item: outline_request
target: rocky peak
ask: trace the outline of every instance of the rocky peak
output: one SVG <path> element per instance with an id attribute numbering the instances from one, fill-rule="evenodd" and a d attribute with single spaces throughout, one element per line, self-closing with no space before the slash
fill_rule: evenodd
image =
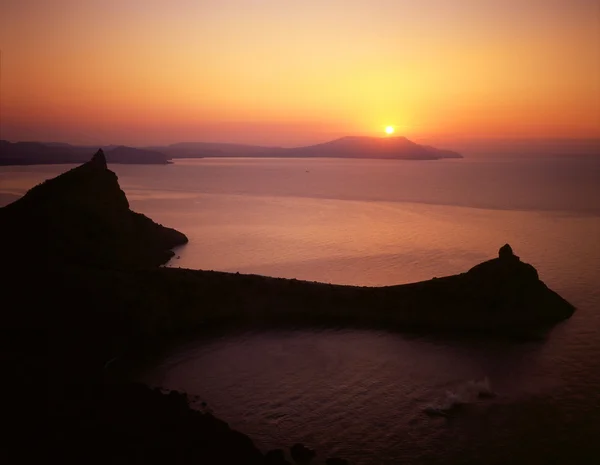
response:
<path id="1" fill-rule="evenodd" d="M 90 161 L 33 188 L 20 199 L 0 210 L 0 228 L 6 236 L 5 244 L 9 244 L 9 249 L 32 255 L 31 260 L 44 260 L 48 263 L 71 263 L 121 268 L 128 267 L 149 267 L 164 264 L 173 254 L 170 248 L 186 243 L 187 239 L 184 234 L 156 223 L 144 215 L 131 211 L 125 194 L 120 187 L 115 173 L 107 169 L 105 154 L 99 149 Z"/>
<path id="2" fill-rule="evenodd" d="M 498 258 L 502 261 L 506 261 L 515 260 L 520 261 L 519 257 L 515 255 L 511 247 L 507 242 L 506 244 L 499 249 L 499 254 Z"/>
<path id="3" fill-rule="evenodd" d="M 102 149 L 99 149 L 93 156 L 89 163 L 92 166 L 103 169 L 107 169 L 107 163 L 105 155 Z"/>
<path id="4" fill-rule="evenodd" d="M 507 242 L 506 244 L 499 249 L 499 258 L 502 259 L 509 259 L 515 256 L 511 247 Z"/>
<path id="5" fill-rule="evenodd" d="M 510 244 L 505 244 L 499 249 L 498 258 L 493 259 L 479 264 L 472 268 L 468 273 L 473 279 L 482 281 L 488 284 L 493 283 L 503 286 L 517 285 L 519 286 L 525 283 L 537 283 L 539 279 L 537 272 L 534 267 L 521 261 L 519 257 L 514 254 Z"/>

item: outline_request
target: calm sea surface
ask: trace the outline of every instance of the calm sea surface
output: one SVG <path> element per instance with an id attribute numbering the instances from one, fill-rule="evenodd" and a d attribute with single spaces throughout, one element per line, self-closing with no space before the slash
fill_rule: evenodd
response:
<path id="1" fill-rule="evenodd" d="M 148 383 L 186 391 L 207 402 L 217 415 L 251 436 L 262 450 L 302 442 L 316 449 L 321 458 L 338 454 L 355 464 L 554 463 L 600 463 L 600 159 L 587 158 L 514 159 L 494 160 L 403 161 L 274 159 L 221 159 L 181 160 L 169 166 L 112 165 L 134 209 L 187 234 L 190 241 L 167 266 L 233 271 L 345 284 L 374 285 L 397 284 L 457 273 L 496 255 L 499 247 L 508 241 L 521 259 L 536 266 L 542 280 L 579 309 L 571 319 L 555 328 L 544 341 L 521 343 L 486 340 L 472 341 L 419 337 L 377 331 L 285 331 L 234 333 L 204 339 L 176 348 L 143 377 Z M 0 167 L 0 206 L 13 200 L 34 185 L 73 166 Z M 432 408 L 448 406 L 460 399 L 466 407 L 447 417 L 431 417 L 426 412 Z M 497 394 L 493 399 L 478 399 L 472 386 L 487 382 Z"/>

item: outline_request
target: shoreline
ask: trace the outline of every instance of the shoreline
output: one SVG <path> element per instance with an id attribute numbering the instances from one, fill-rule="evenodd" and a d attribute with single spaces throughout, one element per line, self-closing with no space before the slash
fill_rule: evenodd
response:
<path id="1" fill-rule="evenodd" d="M 349 286 L 245 274 L 160 267 L 174 255 L 173 248 L 189 241 L 183 233 L 163 226 L 132 210 L 101 150 L 89 162 L 38 185 L 18 200 L 0 209 L 0 228 L 5 234 L 3 255 L 9 271 L 3 282 L 5 310 L 0 329 L 4 338 L 3 354 L 12 388 L 30 399 L 32 386 L 45 394 L 52 430 L 41 429 L 32 437 L 26 426 L 13 432 L 26 442 L 51 438 L 51 455 L 61 463 L 81 463 L 82 456 L 94 463 L 106 463 L 118 457 L 128 457 L 119 463 L 156 463 L 156 458 L 171 464 L 208 463 L 285 464 L 283 450 L 262 455 L 247 436 L 230 429 L 226 423 L 191 410 L 184 394 L 173 391 L 167 394 L 107 376 L 106 367 L 113 368 L 120 357 L 158 353 L 187 335 L 196 339 L 202 330 L 233 328 L 282 327 L 370 327 L 421 333 L 510 337 L 543 331 L 570 317 L 576 309 L 540 280 L 535 268 L 519 259 L 508 244 L 500 248 L 497 258 L 480 263 L 463 273 L 409 284 L 379 287 Z M 16 425 L 36 416 L 23 415 L 22 409 L 31 406 L 26 402 L 14 402 Z M 181 456 L 165 461 L 165 443 L 173 450 L 186 450 Z M 46 451 L 17 446 L 14 454 L 40 454 L 48 455 Z M 39 388 L 40 374 L 47 385 Z M 102 453 L 90 458 L 90 449 Z"/>

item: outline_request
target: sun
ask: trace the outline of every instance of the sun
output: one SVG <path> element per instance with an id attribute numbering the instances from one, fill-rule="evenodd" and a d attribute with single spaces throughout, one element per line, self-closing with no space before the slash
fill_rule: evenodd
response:
<path id="1" fill-rule="evenodd" d="M 393 134 L 395 130 L 393 126 L 387 126 L 385 129 L 386 134 L 390 135 Z"/>

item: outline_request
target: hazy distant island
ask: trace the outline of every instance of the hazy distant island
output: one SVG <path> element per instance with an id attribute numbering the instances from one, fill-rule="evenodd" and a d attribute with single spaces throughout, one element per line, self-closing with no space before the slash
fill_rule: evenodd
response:
<path id="1" fill-rule="evenodd" d="M 8 271 L 3 278 L 2 354 L 6 378 L 13 389 L 26 394 L 27 403 L 12 402 L 15 420 L 8 416 L 12 433 L 30 444 L 44 440 L 51 448 L 16 447 L 13 463 L 28 462 L 22 458 L 53 458 L 60 463 L 161 463 L 182 464 L 201 463 L 285 465 L 283 450 L 261 453 L 247 436 L 233 430 L 211 414 L 191 410 L 183 393 L 165 393 L 117 379 L 110 373 L 112 361 L 157 352 L 179 338 L 232 328 L 266 326 L 314 326 L 375 327 L 405 331 L 459 333 L 512 336 L 546 329 L 574 314 L 574 307 L 540 281 L 535 267 L 521 261 L 507 244 L 501 247 L 497 256 L 461 274 L 412 284 L 383 287 L 344 286 L 243 274 L 160 267 L 172 256 L 172 248 L 187 241 L 185 234 L 163 226 L 131 210 L 115 174 L 109 170 L 102 149 L 90 161 L 40 185 L 0 211 L 2 257 Z M 48 423 L 49 428 L 31 429 L 23 410 L 32 398 L 47 400 Z M 312 451 L 295 444 L 296 463 L 309 463 Z"/>
<path id="2" fill-rule="evenodd" d="M 140 148 L 121 146 L 109 146 L 103 147 L 107 163 L 144 164 L 168 164 L 171 159 L 180 158 L 233 157 L 298 158 L 354 158 L 412 160 L 436 160 L 446 158 L 462 158 L 460 153 L 417 144 L 403 137 L 345 137 L 332 141 L 314 145 L 293 148 L 271 147 L 238 144 L 195 142 Z M 0 165 L 60 164 L 67 163 L 82 163 L 90 159 L 97 148 L 58 143 L 22 142 L 13 143 L 6 141 L 0 141 Z"/>
<path id="3" fill-rule="evenodd" d="M 13 143 L 0 139 L 0 165 L 25 165 L 48 164 L 76 164 L 83 163 L 90 159 L 96 151 L 97 147 L 76 146 L 68 144 L 58 143 L 25 142 Z M 157 151 L 123 146 L 105 146 L 104 150 L 106 161 L 110 163 L 133 164 L 169 164 L 169 159 L 164 154 Z"/>
<path id="4" fill-rule="evenodd" d="M 166 146 L 147 147 L 150 149 L 159 151 L 173 158 L 226 157 L 245 157 L 322 158 L 357 158 L 380 159 L 417 160 L 435 160 L 445 158 L 464 158 L 459 153 L 418 144 L 411 141 L 404 137 L 380 137 L 348 136 L 328 142 L 313 145 L 292 148 L 272 147 L 238 144 L 197 142 L 179 143 Z"/>

